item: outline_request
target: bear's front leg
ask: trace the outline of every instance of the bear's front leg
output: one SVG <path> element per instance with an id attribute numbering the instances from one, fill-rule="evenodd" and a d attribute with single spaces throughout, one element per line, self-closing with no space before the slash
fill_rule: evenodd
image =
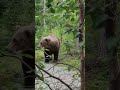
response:
<path id="1" fill-rule="evenodd" d="M 51 56 L 52 56 L 51 52 L 47 50 L 46 49 L 44 53 L 45 59 L 45 63 L 49 63 L 50 60 L 52 60 Z"/>
<path id="2" fill-rule="evenodd" d="M 58 51 L 54 53 L 54 62 L 57 62 L 58 60 L 58 53 L 59 55 Z"/>
<path id="3" fill-rule="evenodd" d="M 26 88 L 34 88 L 34 85 L 35 85 L 35 73 L 33 72 L 35 70 L 35 59 L 34 58 L 29 58 L 29 57 L 23 56 L 23 61 L 24 61 L 24 63 L 22 62 L 22 69 L 23 69 L 23 73 L 24 73 L 24 85 Z M 29 54 L 29 55 L 32 55 L 34 57 L 34 52 L 26 51 L 23 52 L 23 54 Z M 32 68 L 32 70 L 29 67 L 31 67 Z M 27 63 L 25 64 L 25 63 Z M 28 64 L 26 65 L 26 64 Z M 27 66 L 27 65 L 29 65 Z M 34 70 L 32 71 L 32 70 Z M 29 66 L 29 67 L 28 66 Z"/>
<path id="4" fill-rule="evenodd" d="M 30 88 L 28 87 L 33 88 L 34 88 L 35 80 L 34 82 L 35 77 L 35 73 L 33 71 L 32 72 L 30 68 L 26 66 L 26 64 L 30 66 L 34 71 L 35 69 L 35 63 L 34 65 L 35 61 L 33 60 L 32 60 L 24 58 L 23 61 L 27 64 L 22 63 L 23 72 L 24 74 L 24 86 Z"/>

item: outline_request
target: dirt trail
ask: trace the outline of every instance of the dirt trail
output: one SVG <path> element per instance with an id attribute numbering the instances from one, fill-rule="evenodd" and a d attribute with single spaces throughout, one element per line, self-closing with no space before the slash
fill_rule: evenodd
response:
<path id="1" fill-rule="evenodd" d="M 66 67 L 55 66 L 55 68 L 53 64 L 45 64 L 44 62 L 45 67 L 45 71 L 46 70 L 51 74 L 57 77 L 58 77 L 73 88 L 73 90 L 80 90 L 80 77 L 78 78 L 77 76 L 77 79 L 73 79 L 72 76 L 76 74 L 77 71 L 71 71 L 69 72 Z M 52 78 L 53 77 L 50 77 L 46 74 L 44 74 L 44 77 L 48 77 L 45 79 L 46 84 L 47 82 L 53 90 L 69 90 L 67 87 L 57 80 Z M 35 88 L 37 88 L 35 90 L 42 90 L 42 89 L 40 89 L 42 86 L 43 89 L 43 90 L 49 90 L 50 90 L 47 85 L 46 85 L 42 82 L 40 80 L 36 79 L 36 84 Z M 39 72 L 38 73 L 39 75 Z"/>

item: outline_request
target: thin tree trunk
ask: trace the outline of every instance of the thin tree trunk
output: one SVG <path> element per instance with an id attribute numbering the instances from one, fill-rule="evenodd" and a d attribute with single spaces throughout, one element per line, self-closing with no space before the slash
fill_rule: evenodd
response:
<path id="1" fill-rule="evenodd" d="M 79 31 L 80 33 L 79 42 L 84 42 L 84 1 L 83 0 L 79 0 L 80 16 L 79 15 L 80 21 Z M 81 49 L 80 47 L 80 60 L 81 60 L 80 65 L 81 67 L 80 66 L 81 74 L 81 89 L 79 90 L 85 90 L 85 51 L 83 46 Z"/>
<path id="2" fill-rule="evenodd" d="M 46 5 L 45 7 L 46 2 L 47 1 L 43 0 L 43 15 L 45 15 Z M 45 19 L 44 17 L 43 22 L 43 26 L 45 30 L 45 23 L 46 25 Z"/>

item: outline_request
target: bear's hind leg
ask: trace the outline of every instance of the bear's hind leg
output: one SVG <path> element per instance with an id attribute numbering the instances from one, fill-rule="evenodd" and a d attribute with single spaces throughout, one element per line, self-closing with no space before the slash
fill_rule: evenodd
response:
<path id="1" fill-rule="evenodd" d="M 47 50 L 46 49 L 44 53 L 45 59 L 45 63 L 49 63 L 50 60 L 52 60 L 51 56 L 52 56 L 51 52 Z"/>

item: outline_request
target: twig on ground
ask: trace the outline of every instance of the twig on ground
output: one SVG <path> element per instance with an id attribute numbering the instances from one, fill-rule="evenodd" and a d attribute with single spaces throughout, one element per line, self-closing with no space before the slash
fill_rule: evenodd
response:
<path id="1" fill-rule="evenodd" d="M 48 72 L 45 70 L 41 68 L 36 64 L 37 68 L 38 68 L 47 74 L 51 77 L 56 79 L 60 81 L 60 82 L 66 86 L 71 90 L 74 90 L 69 86 L 71 85 L 69 85 L 63 81 L 59 78 L 56 77 L 52 75 Z"/>

